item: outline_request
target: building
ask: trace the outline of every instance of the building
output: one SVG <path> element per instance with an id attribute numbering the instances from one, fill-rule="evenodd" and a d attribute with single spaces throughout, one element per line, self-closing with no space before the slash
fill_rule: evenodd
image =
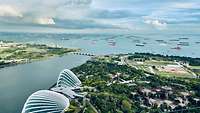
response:
<path id="1" fill-rule="evenodd" d="M 67 88 L 68 87 L 73 88 L 80 87 L 81 86 L 81 82 L 73 72 L 67 69 L 66 69 L 62 71 L 59 76 L 57 82 L 57 87 L 62 87 Z"/>
<path id="2" fill-rule="evenodd" d="M 68 110 L 68 108 L 70 105 L 70 100 L 77 98 L 75 97 L 83 98 L 86 93 L 80 93 L 80 91 L 77 91 L 81 89 L 81 82 L 73 72 L 67 69 L 64 69 L 60 74 L 58 78 L 56 86 L 52 88 L 49 90 L 44 90 L 38 91 L 34 93 L 29 97 L 24 105 L 22 112 L 23 113 L 64 113 L 65 110 Z"/>
<path id="3" fill-rule="evenodd" d="M 38 91 L 34 93 L 29 97 L 24 105 L 22 112 L 23 113 L 51 113 L 49 112 L 54 113 L 61 113 L 68 109 L 68 108 L 70 105 L 69 99 L 67 98 L 63 95 L 59 93 L 47 90 L 40 90 L 42 91 Z"/>

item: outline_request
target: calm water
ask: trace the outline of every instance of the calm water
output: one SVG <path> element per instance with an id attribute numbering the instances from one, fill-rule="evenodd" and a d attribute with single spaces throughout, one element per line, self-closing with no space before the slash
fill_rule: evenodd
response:
<path id="1" fill-rule="evenodd" d="M 67 56 L 56 58 L 51 59 L 44 61 L 36 62 L 28 64 L 20 65 L 17 66 L 0 69 L 0 113 L 20 113 L 23 106 L 23 105 L 28 97 L 30 95 L 36 91 L 40 90 L 41 89 L 47 89 L 55 83 L 58 77 L 60 71 L 61 71 L 66 68 L 71 68 L 79 65 L 83 63 L 90 58 L 83 56 L 67 55 Z"/>
<path id="2" fill-rule="evenodd" d="M 163 54 L 174 55 L 182 56 L 199 57 L 200 55 L 200 35 L 180 35 L 182 34 L 164 35 L 153 34 L 149 35 L 101 35 L 95 34 L 97 35 L 69 34 L 41 34 L 21 33 L 0 33 L 0 40 L 10 40 L 19 42 L 38 43 L 45 44 L 58 45 L 66 47 L 70 47 L 81 48 L 86 52 L 97 54 L 106 54 L 119 53 L 140 52 L 147 52 Z M 180 46 L 182 50 L 171 49 L 177 47 L 177 44 L 181 42 L 185 42 L 189 44 L 189 46 Z M 144 43 L 144 47 L 136 46 L 136 44 L 141 44 Z M 173 40 L 177 40 L 180 38 L 189 38 L 187 39 L 181 39 L 178 41 L 171 41 Z M 161 42 L 157 41 L 161 39 Z"/>
<path id="3" fill-rule="evenodd" d="M 134 52 L 147 52 L 163 54 L 176 55 L 183 56 L 200 57 L 200 44 L 197 43 L 200 42 L 200 35 L 138 35 L 84 35 L 78 34 L 74 35 L 64 34 L 41 34 L 19 33 L 0 33 L 0 40 L 7 40 L 19 42 L 30 43 L 37 43 L 44 44 L 57 45 L 65 47 L 76 48 L 82 48 L 83 52 L 87 52 L 97 54 L 127 53 Z M 68 55 L 60 58 L 55 58 L 44 61 L 37 62 L 5 68 L 0 70 L 0 113 L 16 113 L 20 112 L 25 101 L 29 95 L 36 91 L 40 89 L 48 89 L 57 79 L 59 73 L 62 69 L 67 68 L 71 68 L 81 64 L 85 62 L 89 57 L 81 56 Z M 190 46 L 178 46 L 176 45 L 181 42 L 187 42 Z M 136 44 L 144 44 L 144 47 L 136 46 Z M 182 48 L 179 50 L 173 49 L 171 48 L 180 47 Z M 177 41 L 180 38 L 188 38 L 186 39 L 181 39 Z"/>

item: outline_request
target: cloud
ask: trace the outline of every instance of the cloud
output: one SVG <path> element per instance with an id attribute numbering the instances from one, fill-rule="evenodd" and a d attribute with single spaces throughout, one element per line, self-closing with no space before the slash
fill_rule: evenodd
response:
<path id="1" fill-rule="evenodd" d="M 23 17 L 23 16 L 20 11 L 16 8 L 12 6 L 8 5 L 0 5 L 0 16 L 5 17 L 11 17 L 9 16 L 14 17 Z"/>
<path id="2" fill-rule="evenodd" d="M 171 24 L 175 25 L 182 24 L 199 24 L 200 22 L 200 17 L 199 13 L 200 9 L 200 2 L 199 2 L 195 0 L 190 0 L 192 1 L 184 2 L 185 1 L 180 2 L 174 1 L 163 4 L 160 4 L 160 6 L 151 11 L 148 15 L 147 15 L 144 17 L 148 19 L 146 20 L 158 20 L 162 22 L 166 23 L 166 25 L 171 25 Z"/>
<path id="3" fill-rule="evenodd" d="M 181 2 L 177 3 L 173 3 L 171 7 L 173 8 L 177 8 L 186 9 L 195 8 L 199 7 L 200 4 L 198 4 L 191 2 L 185 2 L 179 3 Z"/>
<path id="4" fill-rule="evenodd" d="M 50 18 L 69 19 L 80 19 L 80 18 L 85 16 L 87 13 L 89 9 L 90 3 L 91 5 L 92 0 L 5 0 L 7 1 L 0 0 L 0 12 L 0 16 L 11 16 L 22 17 L 24 18 L 20 20 L 22 21 L 26 20 L 26 22 L 31 22 L 36 23 L 35 20 L 41 21 L 48 20 L 44 18 Z M 7 4 L 5 5 L 1 5 L 2 4 Z"/>
<path id="5" fill-rule="evenodd" d="M 20 12 L 19 15 L 23 15 L 23 17 L 19 19 L 1 18 L 0 16 L 0 22 L 5 22 L 8 24 L 12 24 L 17 23 L 14 25 L 21 25 L 19 24 L 35 26 L 37 25 L 40 26 L 44 26 L 46 25 L 50 27 L 64 28 L 68 29 L 69 28 L 76 29 L 81 28 L 79 29 L 90 28 L 98 28 L 105 29 L 118 28 L 123 26 L 127 26 L 129 27 L 130 25 L 121 24 L 117 22 L 118 23 L 115 23 L 108 21 L 110 19 L 112 22 L 112 19 L 126 18 L 131 16 L 132 14 L 128 11 L 117 10 L 109 11 L 111 10 L 96 9 L 91 7 L 93 0 L 41 0 L 6 0 L 6 3 L 2 0 L 0 0 L 0 5 L 1 3 L 2 2 L 11 5 L 15 7 L 15 11 Z M 105 19 L 105 23 L 99 20 L 97 19 Z"/>
<path id="6" fill-rule="evenodd" d="M 52 25 L 56 24 L 54 20 L 52 19 L 54 18 L 39 18 L 35 20 L 35 23 L 43 25 Z"/>
<path id="7" fill-rule="evenodd" d="M 65 20 L 55 19 L 55 21 L 56 25 L 53 25 L 59 28 L 74 29 L 90 29 L 88 28 L 92 29 L 90 28 L 94 29 L 97 28 L 106 30 L 104 29 L 110 29 L 116 27 L 111 25 L 112 24 L 105 24 L 98 21 L 97 22 L 93 20 Z"/>
<path id="8" fill-rule="evenodd" d="M 71 7 L 84 7 L 90 5 L 92 2 L 92 0 L 65 0 L 65 5 Z"/>
<path id="9" fill-rule="evenodd" d="M 9 23 L 9 26 L 15 26 L 15 28 L 22 26 L 40 27 L 66 29 L 102 29 L 102 31 L 106 29 L 126 29 L 134 31 L 138 30 L 145 30 L 149 29 L 151 31 L 158 29 L 164 31 L 176 28 L 173 26 L 179 26 L 187 24 L 188 26 L 191 24 L 196 25 L 200 25 L 200 4 L 199 0 L 192 0 L 188 1 L 180 0 L 168 0 L 164 1 L 158 0 L 154 0 L 154 2 L 147 0 L 0 0 L 0 20 L 1 28 L 5 28 Z M 151 29 L 155 27 L 157 29 Z"/>
<path id="10" fill-rule="evenodd" d="M 105 19 L 119 19 L 133 17 L 137 17 L 141 15 L 142 14 L 137 14 L 130 12 L 132 11 L 126 10 L 96 10 L 98 9 L 91 11 L 89 15 L 90 16 L 94 18 Z"/>
<path id="11" fill-rule="evenodd" d="M 154 27 L 155 27 L 161 30 L 165 29 L 167 27 L 167 23 L 165 22 L 163 22 L 159 20 L 145 20 L 144 23 L 151 25 Z"/>

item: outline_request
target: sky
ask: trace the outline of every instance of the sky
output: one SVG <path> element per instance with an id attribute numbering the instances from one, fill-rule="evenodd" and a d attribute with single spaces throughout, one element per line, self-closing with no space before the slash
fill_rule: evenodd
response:
<path id="1" fill-rule="evenodd" d="M 113 33 L 179 33 L 189 33 L 187 34 L 198 33 L 200 30 L 200 0 L 0 0 L 0 31 L 17 32 L 17 31 L 22 32 L 78 32 L 94 33 L 98 32 Z"/>

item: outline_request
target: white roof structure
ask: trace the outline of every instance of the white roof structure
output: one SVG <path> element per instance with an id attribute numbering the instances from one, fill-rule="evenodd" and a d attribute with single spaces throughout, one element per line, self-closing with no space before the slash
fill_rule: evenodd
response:
<path id="1" fill-rule="evenodd" d="M 64 69 L 60 74 L 57 81 L 56 87 L 51 89 L 51 91 L 49 90 L 43 90 L 33 93 L 27 100 L 22 111 L 22 113 L 64 113 L 64 110 L 67 110 L 70 105 L 70 100 L 71 99 L 73 99 L 76 97 L 84 97 L 84 93 L 83 96 L 81 93 L 79 94 L 73 90 L 79 89 L 81 85 L 81 82 L 73 72 L 67 69 Z M 67 98 L 71 98 L 69 99 Z"/>
<path id="2" fill-rule="evenodd" d="M 24 105 L 24 107 L 22 111 L 22 113 L 63 113 L 64 111 L 64 110 L 68 109 L 68 108 L 70 104 L 69 99 L 67 98 L 63 95 L 62 94 L 47 90 L 40 90 L 42 91 L 38 91 L 34 93 L 29 97 Z"/>
<path id="3" fill-rule="evenodd" d="M 61 72 L 57 81 L 57 87 L 70 88 L 68 87 L 72 88 L 75 88 L 81 86 L 81 82 L 73 72 L 67 69 L 66 69 Z"/>

